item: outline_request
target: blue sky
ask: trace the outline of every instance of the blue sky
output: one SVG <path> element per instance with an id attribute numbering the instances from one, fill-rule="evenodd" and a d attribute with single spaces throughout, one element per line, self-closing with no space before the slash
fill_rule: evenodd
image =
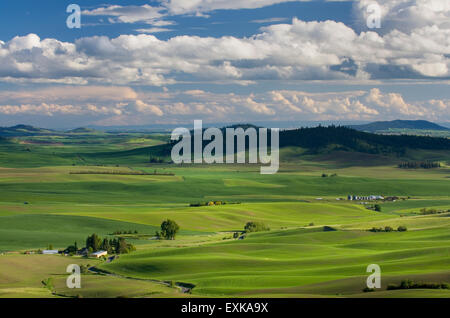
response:
<path id="1" fill-rule="evenodd" d="M 367 27 L 368 7 L 376 1 L 213 0 L 112 1 L 53 0 L 31 1 L 18 0 L 0 2 L 0 125 L 23 123 L 49 127 L 69 127 L 89 125 L 149 125 L 157 123 L 187 123 L 198 118 L 208 122 L 295 121 L 364 121 L 398 119 L 425 119 L 440 122 L 449 122 L 450 36 L 450 4 L 445 0 L 378 0 L 380 28 Z M 81 29 L 68 29 L 66 7 L 73 2 L 81 7 Z"/>
<path id="2" fill-rule="evenodd" d="M 293 2 L 281 3 L 261 8 L 236 10 L 217 10 L 213 12 L 208 12 L 211 18 L 197 17 L 190 15 L 175 15 L 165 19 L 178 23 L 169 28 L 173 31 L 159 33 L 157 38 L 164 39 L 180 35 L 212 36 L 217 37 L 229 35 L 239 37 L 251 36 L 257 33 L 259 28 L 264 25 L 269 25 L 275 22 L 288 22 L 295 17 L 305 21 L 324 21 L 329 19 L 349 24 L 353 23 L 351 10 L 352 6 L 352 1 L 336 2 L 315 1 L 311 2 Z M 55 38 L 65 41 L 73 41 L 80 37 L 99 35 L 103 35 L 111 37 L 116 37 L 122 34 L 138 34 L 135 29 L 149 27 L 146 23 L 141 22 L 130 24 L 112 24 L 107 22 L 105 17 L 99 16 L 83 16 L 82 22 L 85 26 L 79 30 L 72 30 L 65 27 L 65 21 L 68 15 L 65 10 L 69 4 L 76 3 L 84 10 L 97 8 L 105 5 L 105 1 L 87 0 L 83 1 L 65 0 L 58 0 L 28 1 L 20 0 L 13 3 L 5 1 L 0 4 L 0 16 L 3 24 L 10 27 L 0 29 L 0 38 L 7 39 L 19 35 L 25 35 L 31 32 L 38 34 L 42 38 Z M 126 6 L 134 5 L 139 6 L 147 4 L 157 6 L 159 1 L 134 1 L 113 1 L 112 4 Z M 269 19 L 280 19 L 273 22 Z"/>

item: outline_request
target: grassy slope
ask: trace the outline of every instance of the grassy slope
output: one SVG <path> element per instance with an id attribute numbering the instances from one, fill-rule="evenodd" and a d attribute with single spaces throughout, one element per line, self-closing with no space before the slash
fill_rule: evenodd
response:
<path id="1" fill-rule="evenodd" d="M 390 277 L 382 281 L 385 289 L 387 282 L 397 282 L 402 278 L 420 274 L 441 273 L 439 277 L 429 278 L 441 281 L 450 281 L 450 272 L 445 270 L 450 264 L 450 239 L 449 232 L 450 224 L 448 220 L 440 229 L 395 233 L 375 233 L 356 231 L 344 231 L 324 232 L 319 229 L 299 229 L 255 234 L 242 241 L 235 241 L 204 246 L 178 249 L 158 249 L 138 253 L 124 257 L 116 263 L 101 265 L 102 268 L 130 276 L 177 280 L 196 284 L 195 293 L 215 296 L 268 293 L 272 295 L 283 294 L 333 295 L 339 293 L 347 296 L 360 293 L 364 287 L 365 269 L 368 264 L 376 263 L 382 267 L 383 277 Z M 319 283 L 325 284 L 324 288 L 314 288 Z"/>
<path id="2" fill-rule="evenodd" d="M 167 217 L 175 219 L 185 231 L 175 242 L 136 241 L 140 251 L 104 267 L 113 271 L 136 277 L 170 279 L 197 284 L 194 293 L 204 295 L 265 296 L 335 296 L 340 293 L 350 296 L 400 296 L 429 295 L 449 297 L 444 292 L 428 291 L 402 291 L 361 294 L 366 265 L 378 261 L 386 274 L 387 281 L 418 275 L 428 281 L 449 281 L 449 257 L 448 216 L 419 217 L 413 214 L 423 207 L 450 208 L 448 193 L 449 169 L 407 171 L 395 168 L 395 160 L 358 154 L 350 156 L 346 153 L 299 157 L 300 149 L 283 149 L 290 163 L 283 163 L 278 175 L 265 176 L 259 175 L 259 166 L 191 166 L 179 167 L 160 165 L 143 167 L 149 156 L 148 148 L 114 153 L 117 148 L 128 149 L 122 145 L 98 144 L 79 146 L 75 144 L 58 147 L 34 145 L 0 145 L 0 166 L 21 167 L 8 169 L 0 168 L 0 249 L 42 248 L 51 243 L 57 247 L 63 247 L 94 232 L 104 235 L 115 230 L 138 230 L 142 233 L 152 232 Z M 173 296 L 173 291 L 160 290 L 161 286 L 152 286 L 147 290 L 142 281 L 111 281 L 111 277 L 91 277 L 87 278 L 86 296 L 121 296 L 121 289 L 133 296 L 160 294 Z M 34 283 L 13 284 L 9 281 L 0 281 L 0 295 L 50 296 L 36 281 L 46 278 L 53 265 L 45 262 L 44 273 L 29 266 Z M 383 204 L 383 213 L 371 212 L 360 205 L 336 201 L 335 197 L 343 197 L 350 193 L 413 196 L 411 200 Z M 228 234 L 211 234 L 211 232 L 239 230 L 250 220 L 264 221 L 272 228 L 272 232 L 252 235 L 243 241 L 222 241 Z M 174 172 L 176 176 L 71 175 L 70 171 L 84 169 L 162 171 Z M 386 225 L 407 225 L 411 231 L 406 233 L 372 233 L 360 230 Z M 188 203 L 209 200 L 239 201 L 243 204 L 211 207 L 189 208 Z M 311 222 L 320 225 L 333 225 L 343 230 L 335 232 L 324 232 L 312 229 L 298 229 Z M 0 272 L 15 272 L 15 265 L 8 260 L 9 256 L 0 256 Z M 449 158 L 445 152 L 414 152 L 416 158 Z M 87 163 L 131 165 L 131 167 L 84 167 Z M 17 258 L 18 269 L 31 259 Z M 338 177 L 320 178 L 323 173 L 338 173 Z M 56 280 L 59 291 L 63 286 L 63 277 Z M 99 149 L 113 152 L 96 155 Z M 136 292 L 136 288 L 146 292 Z"/>
<path id="3" fill-rule="evenodd" d="M 66 284 L 67 274 L 66 269 L 69 264 L 97 265 L 99 260 L 89 259 L 73 258 L 60 256 L 44 255 L 0 255 L 0 272 L 9 274 L 0 276 L 0 298 L 20 297 L 31 298 L 66 297 L 82 296 L 83 297 L 116 297 L 120 296 L 137 297 L 168 297 L 181 296 L 177 289 L 167 287 L 158 283 L 147 281 L 139 281 L 116 277 L 103 276 L 88 274 L 83 274 L 81 278 L 81 289 L 67 289 Z M 41 281 L 52 278 L 54 288 L 50 290 L 44 287 Z"/>
<path id="4" fill-rule="evenodd" d="M 15 215 L 0 216 L 0 251 L 31 249 L 36 248 L 46 248 L 50 243 L 56 248 L 64 248 L 72 244 L 76 241 L 80 247 L 83 245 L 87 235 L 94 233 L 104 236 L 108 235 L 117 230 L 126 231 L 132 230 L 141 233 L 153 234 L 157 228 L 153 226 L 89 217 L 41 214 L 19 214 Z"/>

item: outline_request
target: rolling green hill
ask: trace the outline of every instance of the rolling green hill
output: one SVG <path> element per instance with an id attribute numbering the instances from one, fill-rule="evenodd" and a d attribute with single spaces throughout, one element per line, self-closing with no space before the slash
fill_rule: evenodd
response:
<path id="1" fill-rule="evenodd" d="M 277 175 L 260 175 L 260 164 L 178 165 L 150 160 L 160 158 L 168 161 L 172 145 L 167 142 L 167 135 L 124 133 L 119 135 L 88 133 L 49 134 L 0 138 L 0 297 L 110 297 L 450 297 L 450 291 L 443 289 L 387 290 L 385 285 L 407 279 L 421 282 L 450 283 L 450 249 L 449 144 L 445 138 L 434 138 L 374 135 L 342 127 L 331 126 L 283 131 L 280 135 L 282 161 Z M 68 256 L 28 255 L 20 254 L 25 250 L 45 249 L 50 244 L 60 250 L 77 241 L 80 248 L 88 235 L 95 233 L 104 238 L 116 231 L 139 231 L 125 237 L 138 251 L 111 261 Z M 102 274 L 84 273 L 82 291 L 65 288 L 66 264 L 89 264 L 107 272 Z M 380 264 L 382 271 L 382 290 L 364 294 L 367 264 Z M 154 233 L 165 219 L 175 220 L 181 229 L 175 240 L 154 240 Z M 442 167 L 434 169 L 399 169 L 396 164 L 405 158 L 440 161 Z M 395 196 L 399 198 L 366 203 L 346 200 L 348 194 Z M 244 239 L 235 239 L 235 233 L 242 237 L 245 224 L 251 221 L 264 223 L 271 231 L 245 234 Z M 41 283 L 50 278 L 54 281 L 54 295 Z M 372 227 L 383 228 L 392 226 L 393 232 L 369 232 Z M 169 281 L 195 287 L 188 293 Z M 437 214 L 423 215 L 422 209 L 435 210 Z M 407 232 L 395 231 L 400 226 L 407 226 Z M 374 203 L 380 205 L 381 211 L 374 211 Z"/>
<path id="2" fill-rule="evenodd" d="M 321 297 L 350 296 L 360 294 L 365 286 L 365 270 L 368 264 L 379 264 L 383 270 L 382 290 L 385 290 L 388 283 L 398 283 L 402 279 L 426 279 L 432 281 L 449 280 L 450 272 L 444 269 L 444 264 L 450 265 L 450 259 L 447 253 L 449 244 L 448 221 L 441 228 L 403 233 L 372 233 L 364 231 L 324 231 L 324 227 L 275 231 L 251 234 L 245 240 L 237 240 L 204 246 L 175 249 L 157 249 L 145 251 L 122 257 L 119 261 L 101 265 L 100 268 L 123 275 L 141 278 L 153 277 L 162 280 L 174 280 L 196 285 L 193 294 L 216 296 L 248 296 L 253 295 L 266 296 Z M 448 298 L 450 292 L 445 292 Z"/>
<path id="3" fill-rule="evenodd" d="M 0 165 L 7 166 L 83 165 L 142 165 L 161 161 L 167 163 L 171 162 L 170 155 L 173 143 L 168 143 L 168 136 L 164 135 L 149 136 L 144 134 L 99 135 L 91 132 L 86 134 L 83 128 L 80 133 L 70 133 L 66 135 L 53 132 L 47 135 L 42 131 L 38 129 L 38 136 L 25 136 L 4 138 L 0 140 Z M 390 162 L 394 164 L 406 160 L 440 160 L 449 161 L 450 139 L 419 136 L 396 136 L 380 135 L 362 132 L 343 127 L 331 126 L 280 131 L 281 161 L 297 161 L 301 160 L 314 161 L 326 158 L 339 162 L 352 158 L 353 163 L 359 157 L 359 164 L 368 163 Z M 137 147 L 142 143 L 152 145 L 145 147 Z"/>
<path id="4" fill-rule="evenodd" d="M 449 160 L 450 139 L 420 136 L 392 136 L 367 133 L 344 127 L 329 126 L 331 127 L 302 128 L 293 130 L 280 131 L 281 161 L 285 159 L 284 155 L 291 160 L 295 158 L 300 160 L 303 156 L 312 155 L 324 156 L 329 154 L 334 155 L 339 160 L 343 153 L 349 153 L 348 157 L 356 158 L 361 154 L 368 154 L 375 155 L 371 160 L 378 161 L 404 160 L 411 158 L 422 149 L 429 152 L 430 158 L 424 153 L 424 159 L 432 159 L 438 152 L 442 152 L 438 157 L 442 160 Z M 170 162 L 170 155 L 173 143 L 151 147 L 147 147 L 118 152 L 111 152 L 86 155 L 87 158 L 101 162 L 114 163 L 126 162 L 134 164 L 148 162 L 153 157 L 164 158 L 165 162 Z M 282 151 L 288 148 L 296 148 L 301 151 Z M 203 141 L 204 146 L 209 142 Z"/>
<path id="5" fill-rule="evenodd" d="M 47 135 L 55 133 L 55 131 L 48 129 L 37 128 L 29 125 L 15 125 L 17 126 L 7 127 L 0 127 L 0 136 L 4 136 L 8 137 L 13 136 L 25 136 L 38 135 L 47 134 Z"/>

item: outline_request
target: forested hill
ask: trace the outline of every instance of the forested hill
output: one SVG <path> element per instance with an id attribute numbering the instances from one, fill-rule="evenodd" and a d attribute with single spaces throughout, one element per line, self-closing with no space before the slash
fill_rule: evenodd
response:
<path id="1" fill-rule="evenodd" d="M 439 125 L 425 120 L 394 120 L 392 121 L 380 121 L 362 125 L 353 125 L 348 127 L 361 131 L 372 132 L 382 131 L 386 131 L 392 129 L 404 129 L 427 130 L 432 130 L 445 131 L 450 129 Z"/>
<path id="2" fill-rule="evenodd" d="M 374 154 L 391 154 L 400 155 L 404 154 L 407 148 L 412 149 L 439 150 L 450 150 L 450 139 L 444 138 L 431 137 L 407 135 L 381 135 L 357 131 L 353 129 L 341 126 L 333 126 L 323 127 L 319 126 L 314 128 L 302 128 L 291 130 L 280 131 L 280 147 L 300 147 L 315 152 L 338 150 L 353 152 L 358 152 Z M 169 156 L 172 147 L 171 143 L 148 148 L 147 149 L 159 156 Z M 210 141 L 203 141 L 204 148 Z M 247 137 L 246 143 L 247 149 L 249 144 Z M 224 150 L 225 148 L 225 137 L 224 139 Z M 136 149 L 133 153 L 140 150 Z M 192 134 L 192 143 L 194 141 Z"/>
<path id="3" fill-rule="evenodd" d="M 381 135 L 363 132 L 345 127 L 330 126 L 328 127 L 302 128 L 293 130 L 289 130 L 280 132 L 280 147 L 295 146 L 311 149 L 317 149 L 334 146 L 343 150 L 363 152 L 367 153 L 402 152 L 406 148 L 436 150 L 450 150 L 450 139 L 443 138 L 403 135 Z"/>

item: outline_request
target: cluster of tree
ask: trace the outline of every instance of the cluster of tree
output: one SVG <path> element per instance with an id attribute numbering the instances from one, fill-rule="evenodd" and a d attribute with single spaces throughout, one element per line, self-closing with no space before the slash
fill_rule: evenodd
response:
<path id="1" fill-rule="evenodd" d="M 165 162 L 163 158 L 157 157 L 155 157 L 151 156 L 149 162 L 152 163 L 159 163 L 157 164 L 163 163 Z"/>
<path id="2" fill-rule="evenodd" d="M 77 242 L 74 242 L 74 244 L 70 246 L 68 246 L 64 252 L 68 254 L 69 254 L 73 255 L 77 253 L 79 249 L 78 250 Z"/>
<path id="3" fill-rule="evenodd" d="M 381 212 L 382 210 L 381 206 L 378 204 L 374 204 L 376 205 L 373 205 L 369 208 L 367 208 L 373 210 L 377 212 Z"/>
<path id="4" fill-rule="evenodd" d="M 129 234 L 138 234 L 138 231 L 136 230 L 132 231 L 132 230 L 125 231 L 117 230 L 118 231 L 114 231 L 113 234 L 114 235 Z"/>
<path id="5" fill-rule="evenodd" d="M 250 221 L 252 222 L 247 222 L 244 228 L 244 231 L 248 233 L 253 232 L 270 231 L 270 228 L 262 222 L 256 222 Z"/>
<path id="6" fill-rule="evenodd" d="M 235 202 L 217 201 L 208 201 L 204 202 L 192 203 L 191 202 L 190 207 L 194 207 L 211 206 L 219 205 L 236 204 L 240 204 L 240 202 Z"/>
<path id="7" fill-rule="evenodd" d="M 373 292 L 376 290 L 373 288 L 365 287 L 363 290 L 363 292 Z"/>
<path id="8" fill-rule="evenodd" d="M 175 221 L 168 219 L 164 221 L 163 221 L 161 225 L 161 231 L 155 233 L 155 236 L 159 239 L 174 240 L 179 230 L 180 229 L 178 225 Z"/>
<path id="9" fill-rule="evenodd" d="M 324 173 L 320 176 L 323 178 L 332 177 L 337 177 L 337 175 L 338 174 L 334 173 L 330 175 Z"/>
<path id="10" fill-rule="evenodd" d="M 391 232 L 395 231 L 394 228 L 390 227 L 391 226 L 388 226 L 384 227 L 384 229 L 380 227 L 380 228 L 373 227 L 373 228 L 368 231 L 372 232 Z M 397 229 L 398 232 L 403 232 L 407 231 L 407 228 L 404 226 L 399 226 Z"/>
<path id="11" fill-rule="evenodd" d="M 91 252 L 95 252 L 101 250 L 107 251 L 110 254 L 126 254 L 135 251 L 135 247 L 131 244 L 126 242 L 125 238 L 122 237 L 111 239 L 104 238 L 103 240 L 96 234 L 94 233 L 86 239 L 86 248 Z"/>
<path id="12" fill-rule="evenodd" d="M 407 289 L 450 289 L 450 284 L 446 283 L 426 283 L 420 282 L 418 283 L 411 280 L 402 280 L 400 284 L 398 285 L 393 284 L 389 284 L 387 287 L 388 290 Z"/>
<path id="13" fill-rule="evenodd" d="M 416 169 L 421 168 L 425 169 L 440 168 L 441 166 L 440 162 L 426 161 L 407 161 L 399 164 L 398 167 L 404 169 Z"/>
<path id="14" fill-rule="evenodd" d="M 448 211 L 442 210 L 438 210 L 430 208 L 431 209 L 423 208 L 420 210 L 420 214 L 424 215 L 439 214 L 443 213 L 450 212 L 450 209 L 446 210 Z"/>

